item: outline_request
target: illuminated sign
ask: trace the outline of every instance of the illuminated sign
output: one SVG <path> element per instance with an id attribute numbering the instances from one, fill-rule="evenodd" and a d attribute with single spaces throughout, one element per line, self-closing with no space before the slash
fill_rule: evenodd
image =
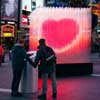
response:
<path id="1" fill-rule="evenodd" d="M 31 0 L 22 0 L 22 10 L 31 11 Z"/>
<path id="2" fill-rule="evenodd" d="M 1 37 L 14 37 L 14 26 L 12 25 L 2 25 L 1 28 Z"/>
<path id="3" fill-rule="evenodd" d="M 18 2 L 20 1 L 16 0 L 1 0 L 1 18 L 4 20 L 8 20 L 17 21 L 18 19 Z"/>
<path id="4" fill-rule="evenodd" d="M 93 4 L 91 5 L 92 9 L 92 13 L 98 16 L 100 16 L 100 3 L 96 4 Z"/>
<path id="5" fill-rule="evenodd" d="M 44 0 L 36 0 L 36 7 L 43 7 L 44 3 Z"/>
<path id="6" fill-rule="evenodd" d="M 29 22 L 28 21 L 28 15 L 26 15 L 22 14 L 21 17 L 21 27 L 23 27 L 28 26 Z"/>
<path id="7" fill-rule="evenodd" d="M 91 39 L 91 8 L 39 8 L 35 10 L 34 10 L 30 16 L 30 38 L 29 42 L 30 46 L 30 50 L 37 50 L 38 42 L 39 39 L 42 38 L 46 39 L 46 41 L 47 45 L 53 48 L 56 53 L 57 57 L 57 63 L 61 64 L 72 63 L 84 63 L 89 62 L 89 59 L 87 59 L 90 53 Z"/>

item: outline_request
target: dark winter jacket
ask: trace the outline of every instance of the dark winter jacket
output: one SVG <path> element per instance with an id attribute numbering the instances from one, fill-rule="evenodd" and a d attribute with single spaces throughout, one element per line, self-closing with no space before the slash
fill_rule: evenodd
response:
<path id="1" fill-rule="evenodd" d="M 37 53 L 34 64 L 35 64 L 35 68 L 39 62 L 39 66 L 42 74 L 44 73 L 48 73 L 54 71 L 55 71 L 56 57 L 54 51 L 53 52 L 52 48 L 49 47 L 44 45 L 40 45 L 42 46 L 39 46 L 39 51 L 38 49 Z M 47 65 L 46 60 L 46 55 L 48 51 L 48 49 L 50 53 L 51 52 L 54 54 L 55 58 L 53 62 L 49 65 Z"/>
<path id="2" fill-rule="evenodd" d="M 17 70 L 23 69 L 26 65 L 27 61 L 26 63 L 27 59 L 33 66 L 33 63 L 29 57 L 28 56 L 24 48 L 18 44 L 14 46 L 12 50 L 12 55 L 11 53 L 12 57 L 12 65 L 13 69 L 19 69 Z"/>

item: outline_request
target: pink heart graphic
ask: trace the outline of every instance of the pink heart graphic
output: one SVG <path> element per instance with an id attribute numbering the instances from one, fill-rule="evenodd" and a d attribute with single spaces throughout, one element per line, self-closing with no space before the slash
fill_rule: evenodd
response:
<path id="1" fill-rule="evenodd" d="M 79 29 L 78 25 L 75 20 L 71 19 L 62 19 L 58 21 L 52 20 L 53 19 L 49 19 L 45 21 L 42 25 L 42 33 L 43 37 L 45 37 L 48 44 L 52 46 L 53 47 L 57 48 L 61 48 L 69 44 L 75 39 L 77 34 L 79 33 Z"/>

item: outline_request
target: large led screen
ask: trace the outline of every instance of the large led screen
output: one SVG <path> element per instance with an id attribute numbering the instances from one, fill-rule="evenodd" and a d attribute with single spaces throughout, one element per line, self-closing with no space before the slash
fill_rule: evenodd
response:
<path id="1" fill-rule="evenodd" d="M 90 47 L 91 39 L 91 9 L 89 8 L 37 8 L 35 11 L 34 10 L 30 16 L 30 38 L 29 40 L 30 50 L 37 50 L 38 40 L 41 38 L 45 38 L 46 40 L 47 45 L 53 48 L 56 53 L 57 57 L 57 63 L 61 64 L 72 63 L 78 63 L 89 62 Z"/>

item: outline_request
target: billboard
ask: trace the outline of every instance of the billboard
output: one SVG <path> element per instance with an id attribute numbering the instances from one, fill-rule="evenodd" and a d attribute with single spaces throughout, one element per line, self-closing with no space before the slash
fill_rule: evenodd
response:
<path id="1" fill-rule="evenodd" d="M 39 8 L 35 10 L 34 10 L 31 15 L 30 18 L 30 38 L 29 40 L 30 50 L 37 50 L 38 42 L 39 39 L 42 38 L 46 39 L 46 41 L 47 45 L 53 48 L 56 53 L 57 57 L 57 62 L 58 64 L 75 63 L 84 63 L 91 61 L 87 58 L 89 58 L 91 45 L 91 8 Z"/>
<path id="2" fill-rule="evenodd" d="M 2 20 L 4 20 L 17 21 L 18 19 L 18 0 L 1 0 L 1 16 Z"/>
<path id="3" fill-rule="evenodd" d="M 1 28 L 1 37 L 14 37 L 14 35 L 15 27 L 13 25 L 5 24 L 6 25 L 2 25 Z"/>
<path id="4" fill-rule="evenodd" d="M 32 11 L 31 8 L 31 2 L 33 1 L 29 0 L 22 0 L 22 10 L 31 11 Z"/>
<path id="5" fill-rule="evenodd" d="M 28 19 L 28 15 L 26 15 L 22 14 L 21 17 L 21 22 L 20 23 L 21 27 L 28 27 L 29 23 Z"/>

